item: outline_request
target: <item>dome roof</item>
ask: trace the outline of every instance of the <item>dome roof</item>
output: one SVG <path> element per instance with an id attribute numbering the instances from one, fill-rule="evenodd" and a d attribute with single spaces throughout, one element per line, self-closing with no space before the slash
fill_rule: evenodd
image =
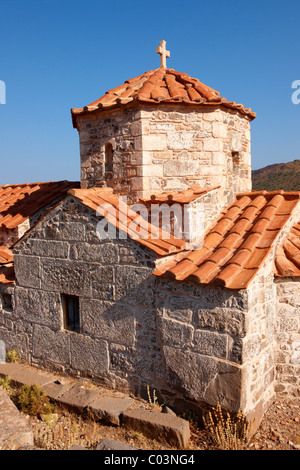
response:
<path id="1" fill-rule="evenodd" d="M 108 91 L 99 99 L 82 108 L 74 108 L 71 110 L 74 128 L 77 128 L 76 117 L 79 115 L 110 108 L 135 102 L 158 104 L 163 103 L 173 103 L 177 104 L 180 102 L 186 105 L 191 106 L 200 105 L 210 107 L 216 107 L 220 106 L 230 108 L 248 116 L 251 121 L 257 116 L 250 108 L 245 108 L 242 104 L 238 104 L 233 101 L 229 101 L 225 98 L 221 97 L 219 92 L 205 85 L 195 78 L 190 77 L 187 73 L 180 73 L 174 70 L 160 67 L 161 68 L 147 72 L 137 77 L 125 81 L 124 84 Z"/>

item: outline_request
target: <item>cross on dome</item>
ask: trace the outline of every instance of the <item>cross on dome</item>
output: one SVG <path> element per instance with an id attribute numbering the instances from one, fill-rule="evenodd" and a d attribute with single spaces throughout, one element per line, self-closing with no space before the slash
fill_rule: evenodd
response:
<path id="1" fill-rule="evenodd" d="M 160 46 L 156 47 L 156 53 L 159 54 L 160 54 L 160 67 L 162 68 L 166 68 L 166 58 L 169 58 L 170 56 L 170 51 L 166 50 L 166 41 L 162 40 L 161 42 L 160 40 Z"/>

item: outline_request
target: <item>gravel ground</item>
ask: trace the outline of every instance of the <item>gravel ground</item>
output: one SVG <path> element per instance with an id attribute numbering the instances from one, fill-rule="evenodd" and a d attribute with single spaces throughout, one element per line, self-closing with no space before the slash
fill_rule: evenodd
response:
<path id="1" fill-rule="evenodd" d="M 270 407 L 263 420 L 257 432 L 250 443 L 250 449 L 253 448 L 256 450 L 300 450 L 300 399 L 298 399 L 293 401 L 281 399 L 277 399 L 275 403 Z"/>

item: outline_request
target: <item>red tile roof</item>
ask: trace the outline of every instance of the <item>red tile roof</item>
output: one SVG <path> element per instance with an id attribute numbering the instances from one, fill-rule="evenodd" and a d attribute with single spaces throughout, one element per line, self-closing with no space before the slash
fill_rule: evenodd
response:
<path id="1" fill-rule="evenodd" d="M 214 227 L 204 236 L 203 246 L 184 254 L 176 255 L 176 259 L 161 264 L 154 274 L 158 276 L 163 276 L 178 280 L 193 281 L 200 284 L 220 285 L 232 289 L 239 289 L 246 288 L 264 262 L 281 230 L 289 219 L 293 210 L 299 201 L 300 192 L 291 192 L 285 193 L 281 191 L 268 192 L 264 191 L 259 191 L 250 193 L 238 194 L 235 201 L 224 211 Z"/>
<path id="2" fill-rule="evenodd" d="M 275 261 L 276 270 L 275 274 L 279 277 L 300 277 L 300 221 L 294 225 L 287 237 L 279 248 L 277 249 Z"/>
<path id="3" fill-rule="evenodd" d="M 15 276 L 13 264 L 11 262 L 11 264 L 0 266 L 0 284 L 5 284 L 5 285 L 9 284 L 13 284 L 15 280 Z"/>
<path id="4" fill-rule="evenodd" d="M 0 186 L 0 228 L 13 229 L 30 217 L 34 216 L 38 211 L 62 199 L 67 193 L 69 189 L 80 186 L 78 182 L 61 181 L 59 182 L 53 182 L 13 185 L 8 185 Z"/>
<path id="5" fill-rule="evenodd" d="M 256 113 L 252 112 L 250 108 L 246 108 L 241 104 L 226 99 L 221 97 L 219 92 L 205 85 L 195 78 L 190 77 L 187 73 L 180 73 L 172 69 L 159 68 L 155 70 L 149 71 L 137 77 L 128 80 L 122 85 L 108 91 L 101 98 L 82 108 L 74 108 L 71 110 L 74 128 L 77 128 L 76 116 L 83 114 L 139 101 L 139 102 L 156 104 L 163 103 L 176 103 L 181 102 L 189 106 L 200 105 L 208 107 L 213 107 L 220 106 L 236 110 L 247 116 L 252 120 L 256 117 Z"/>
<path id="6" fill-rule="evenodd" d="M 74 196 L 82 202 L 86 206 L 94 210 L 99 214 L 105 217 L 108 221 L 119 229 L 123 231 L 140 243 L 149 248 L 161 256 L 180 252 L 191 247 L 185 241 L 178 239 L 149 223 L 140 217 L 137 219 L 139 215 L 123 202 L 117 195 L 113 194 L 113 189 L 109 188 L 91 188 L 89 189 L 73 189 L 69 191 L 69 194 Z"/>
<path id="7" fill-rule="evenodd" d="M 150 198 L 140 198 L 140 201 L 144 203 L 169 203 L 167 202 L 173 203 L 188 204 L 194 201 L 200 197 L 215 189 L 221 188 L 218 186 L 207 189 L 203 189 L 202 187 L 195 185 L 188 189 L 179 192 L 171 191 L 151 195 Z"/>
<path id="8" fill-rule="evenodd" d="M 4 246 L 0 246 L 0 264 L 4 264 L 9 263 L 13 261 L 13 252 L 8 248 Z"/>
<path id="9" fill-rule="evenodd" d="M 10 284 L 14 283 L 15 277 L 14 273 L 13 260 L 13 252 L 8 248 L 4 246 L 0 246 L 0 284 Z"/>

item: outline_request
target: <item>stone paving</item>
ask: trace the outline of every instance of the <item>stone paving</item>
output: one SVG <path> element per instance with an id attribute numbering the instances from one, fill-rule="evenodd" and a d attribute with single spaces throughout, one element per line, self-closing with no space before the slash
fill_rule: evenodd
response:
<path id="1" fill-rule="evenodd" d="M 55 375 L 24 364 L 0 363 L 0 377 L 11 377 L 11 383 L 17 386 L 26 385 L 40 385 L 49 397 L 57 403 L 78 414 L 88 411 L 89 415 L 95 419 L 114 425 L 138 431 L 147 436 L 160 442 L 182 448 L 186 447 L 190 438 L 190 430 L 188 422 L 171 412 L 167 413 L 147 409 L 148 404 L 136 398 L 132 398 L 125 394 L 102 388 L 83 380 L 78 380 Z M 0 448 L 16 449 L 33 445 L 33 438 L 26 420 L 11 401 L 4 391 L 0 387 Z"/>

